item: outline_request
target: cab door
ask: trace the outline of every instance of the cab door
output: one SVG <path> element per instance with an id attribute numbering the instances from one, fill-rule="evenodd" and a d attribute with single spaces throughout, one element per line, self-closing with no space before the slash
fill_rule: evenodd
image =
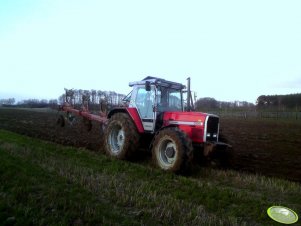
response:
<path id="1" fill-rule="evenodd" d="M 132 103 L 137 109 L 142 121 L 143 126 L 145 131 L 152 132 L 154 131 L 155 119 L 154 107 L 155 105 L 155 90 L 153 86 L 152 86 L 150 91 L 146 91 L 145 86 L 138 86 L 135 91 L 135 95 L 133 97 Z"/>

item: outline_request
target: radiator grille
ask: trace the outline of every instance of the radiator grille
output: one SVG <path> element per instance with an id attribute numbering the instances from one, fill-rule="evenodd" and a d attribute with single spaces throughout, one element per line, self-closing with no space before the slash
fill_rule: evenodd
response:
<path id="1" fill-rule="evenodd" d="M 208 118 L 206 128 L 206 132 L 205 137 L 206 141 L 218 141 L 219 123 L 219 118 L 214 116 L 208 116 Z"/>

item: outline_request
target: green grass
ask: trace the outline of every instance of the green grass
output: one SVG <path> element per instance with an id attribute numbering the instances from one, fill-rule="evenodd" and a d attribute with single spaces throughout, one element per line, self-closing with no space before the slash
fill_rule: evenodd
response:
<path id="1" fill-rule="evenodd" d="M 266 212 L 267 208 L 273 205 L 283 205 L 293 209 L 300 215 L 301 211 L 301 184 L 278 179 L 240 173 L 233 171 L 224 171 L 205 168 L 201 168 L 193 175 L 189 177 L 184 177 L 162 172 L 151 167 L 123 161 L 113 160 L 103 155 L 82 149 L 67 147 L 0 130 L 0 225 L 279 225 L 267 217 Z"/>

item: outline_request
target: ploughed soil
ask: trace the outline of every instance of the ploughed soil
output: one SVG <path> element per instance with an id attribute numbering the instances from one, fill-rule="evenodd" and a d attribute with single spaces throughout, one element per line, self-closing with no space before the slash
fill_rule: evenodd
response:
<path id="1" fill-rule="evenodd" d="M 295 181 L 301 182 L 301 120 L 286 120 L 278 121 L 274 119 L 250 119 L 228 118 L 221 118 L 220 123 L 221 132 L 223 136 L 232 147 L 229 168 L 241 171 L 245 171 L 258 174 L 277 177 Z M 94 122 L 91 132 L 87 132 L 86 128 L 80 118 L 76 118 L 71 126 L 68 122 L 63 128 L 57 125 L 58 112 L 47 109 L 16 109 L 0 108 L 0 129 L 4 129 L 29 136 L 62 144 L 78 147 L 84 147 L 94 151 L 104 152 L 102 137 L 103 133 L 98 123 Z M 151 155 L 147 155 L 147 159 Z"/>

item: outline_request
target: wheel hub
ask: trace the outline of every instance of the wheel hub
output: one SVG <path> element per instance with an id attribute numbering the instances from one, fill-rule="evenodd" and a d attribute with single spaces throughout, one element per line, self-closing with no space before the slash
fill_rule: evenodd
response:
<path id="1" fill-rule="evenodd" d="M 168 169 L 168 168 L 172 167 L 175 162 L 177 158 L 177 150 L 175 145 L 173 141 L 171 140 L 164 140 L 159 146 L 159 160 L 164 167 L 164 168 Z"/>
<path id="2" fill-rule="evenodd" d="M 117 138 L 117 142 L 119 146 L 122 146 L 124 141 L 124 133 L 121 129 L 118 133 Z"/>
<path id="3" fill-rule="evenodd" d="M 173 147 L 167 147 L 165 151 L 165 155 L 169 158 L 173 158 L 175 155 L 175 151 Z"/>
<path id="4" fill-rule="evenodd" d="M 111 147 L 111 151 L 116 154 L 118 154 L 121 150 L 124 144 L 125 139 L 125 135 L 123 129 L 119 126 L 115 126 L 112 130 L 109 137 L 109 142 Z"/>

